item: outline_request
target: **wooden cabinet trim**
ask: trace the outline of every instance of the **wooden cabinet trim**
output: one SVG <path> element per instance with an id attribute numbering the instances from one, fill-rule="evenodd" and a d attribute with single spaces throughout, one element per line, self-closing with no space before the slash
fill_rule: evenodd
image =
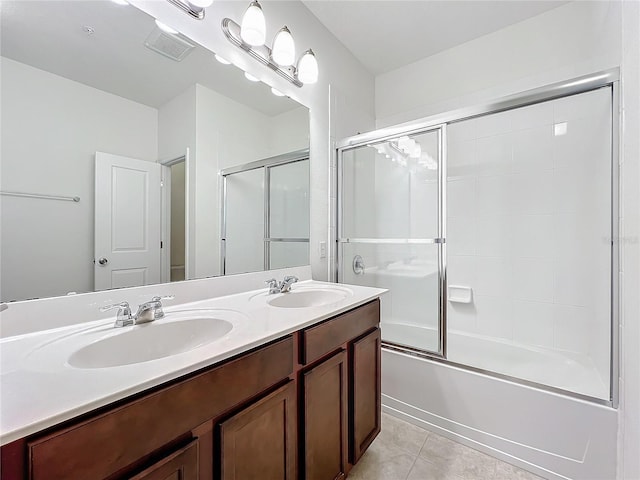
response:
<path id="1" fill-rule="evenodd" d="M 381 431 L 381 332 L 379 328 L 352 343 L 350 347 L 350 410 L 350 461 L 354 464 L 359 460 L 371 443 Z"/>
<path id="2" fill-rule="evenodd" d="M 345 343 L 378 326 L 380 315 L 380 302 L 378 298 L 373 301 L 309 328 L 303 331 L 303 363 L 308 364 L 335 350 Z"/>
<path id="3" fill-rule="evenodd" d="M 29 473 L 32 480 L 48 478 L 105 478 L 212 418 L 218 416 L 290 375 L 293 370 L 293 340 L 291 336 L 200 374 L 145 396 L 98 416 L 28 443 Z M 60 456 L 60 451 L 71 451 L 74 455 Z"/>

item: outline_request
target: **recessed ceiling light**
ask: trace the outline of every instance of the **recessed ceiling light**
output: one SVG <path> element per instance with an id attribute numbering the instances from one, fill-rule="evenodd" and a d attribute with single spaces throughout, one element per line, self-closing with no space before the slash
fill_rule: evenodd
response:
<path id="1" fill-rule="evenodd" d="M 258 78 L 246 72 L 245 71 L 244 75 L 247 79 L 253 82 L 258 82 L 259 80 Z"/>
<path id="2" fill-rule="evenodd" d="M 217 54 L 215 54 L 215 59 L 222 64 L 227 65 L 231 64 L 231 62 L 229 61 Z"/>
<path id="3" fill-rule="evenodd" d="M 91 35 L 95 33 L 95 29 L 92 27 L 88 25 L 84 25 L 82 28 L 83 32 L 84 32 L 88 35 Z"/>
<path id="4" fill-rule="evenodd" d="M 285 94 L 276 89 L 272 87 L 271 90 L 272 93 L 276 96 L 282 97 L 286 95 Z"/>
<path id="5" fill-rule="evenodd" d="M 159 28 L 163 31 L 169 34 L 175 35 L 179 33 L 178 31 L 161 22 L 156 19 L 155 22 L 158 27 Z"/>

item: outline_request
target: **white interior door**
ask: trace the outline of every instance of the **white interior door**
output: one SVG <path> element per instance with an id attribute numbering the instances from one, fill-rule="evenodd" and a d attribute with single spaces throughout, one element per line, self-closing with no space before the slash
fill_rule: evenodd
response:
<path id="1" fill-rule="evenodd" d="M 161 278 L 161 165 L 151 162 L 104 153 L 96 151 L 95 202 L 95 290 L 100 290 L 159 283 Z"/>

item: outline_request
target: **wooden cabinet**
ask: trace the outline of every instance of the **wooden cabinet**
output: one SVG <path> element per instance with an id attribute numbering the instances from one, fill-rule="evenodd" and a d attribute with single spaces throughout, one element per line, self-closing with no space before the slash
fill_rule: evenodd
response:
<path id="1" fill-rule="evenodd" d="M 303 386 L 304 395 L 305 469 L 307 479 L 330 480 L 342 478 L 347 474 L 347 356 L 345 351 L 341 351 L 328 359 L 304 373 Z"/>
<path id="2" fill-rule="evenodd" d="M 380 355 L 379 300 L 375 300 L 244 354 L 56 426 L 1 447 L 1 480 L 127 479 L 144 480 L 334 480 L 344 478 L 380 430 Z"/>
<path id="3" fill-rule="evenodd" d="M 304 452 L 304 479 L 309 480 L 333 480 L 345 477 L 380 431 L 380 358 L 379 301 L 376 300 L 302 331 L 301 340 L 302 388 L 304 397 L 303 416 L 304 442 L 300 449 Z"/>
<path id="4" fill-rule="evenodd" d="M 198 480 L 199 477 L 198 472 L 198 441 L 196 440 L 188 445 L 160 460 L 140 473 L 131 477 L 131 480 Z"/>
<path id="5" fill-rule="evenodd" d="M 272 479 L 295 480 L 297 475 L 297 415 L 295 382 L 291 381 L 285 385 L 224 421 L 219 426 L 221 465 L 221 480 L 257 480 Z"/>

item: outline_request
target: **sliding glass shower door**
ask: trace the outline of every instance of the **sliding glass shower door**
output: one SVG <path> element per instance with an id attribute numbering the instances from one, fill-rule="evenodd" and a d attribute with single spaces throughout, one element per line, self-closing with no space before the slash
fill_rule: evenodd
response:
<path id="1" fill-rule="evenodd" d="M 444 142 L 444 127 L 438 127 L 412 135 L 405 135 L 344 149 L 338 159 L 339 186 L 338 253 L 338 282 L 387 288 L 391 291 L 383 304 L 382 336 L 386 344 L 404 350 L 425 351 L 442 355 L 444 351 L 443 327 L 444 315 L 441 292 L 444 287 L 444 224 L 442 220 L 443 188 L 442 150 Z"/>

